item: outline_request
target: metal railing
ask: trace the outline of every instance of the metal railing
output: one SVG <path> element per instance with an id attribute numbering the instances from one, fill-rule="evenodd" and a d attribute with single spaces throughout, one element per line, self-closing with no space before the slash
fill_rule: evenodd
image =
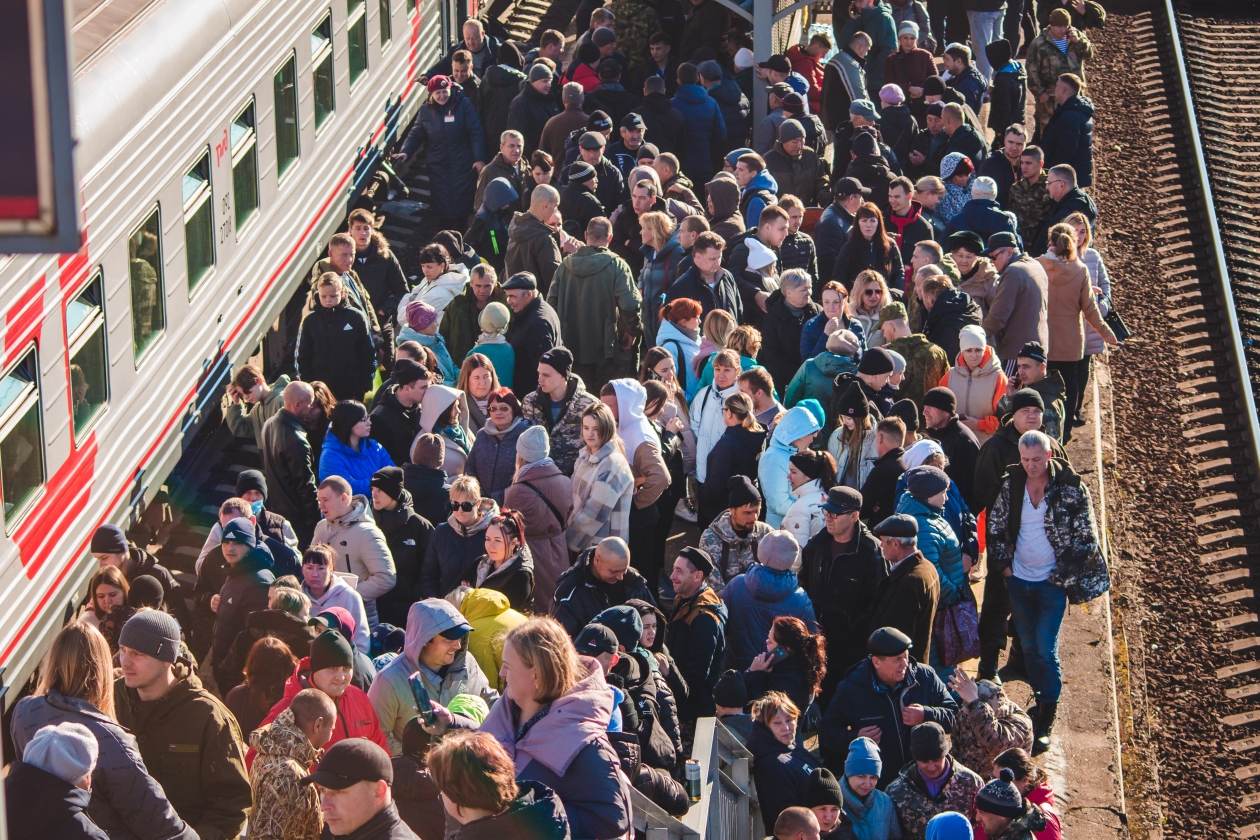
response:
<path id="1" fill-rule="evenodd" d="M 752 755 L 738 738 L 714 717 L 698 719 L 691 758 L 700 761 L 702 786 L 701 797 L 681 819 L 671 816 L 636 790 L 631 789 L 634 827 L 645 834 L 647 840 L 754 840 L 761 837 L 760 826 L 761 818 L 751 774 Z"/>

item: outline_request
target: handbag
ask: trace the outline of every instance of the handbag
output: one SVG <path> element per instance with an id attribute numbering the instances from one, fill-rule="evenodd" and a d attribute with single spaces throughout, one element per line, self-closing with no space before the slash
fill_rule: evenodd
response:
<path id="1" fill-rule="evenodd" d="M 1103 320 L 1116 336 L 1118 342 L 1123 342 L 1132 336 L 1132 332 L 1128 327 L 1120 313 L 1116 309 L 1112 300 L 1108 297 L 1104 299 L 1108 310 Z"/>
<path id="2" fill-rule="evenodd" d="M 978 611 L 970 587 L 966 587 L 964 599 L 950 607 L 938 608 L 934 618 L 932 638 L 933 651 L 945 667 L 957 665 L 967 660 L 980 657 L 981 651 L 978 626 Z"/>

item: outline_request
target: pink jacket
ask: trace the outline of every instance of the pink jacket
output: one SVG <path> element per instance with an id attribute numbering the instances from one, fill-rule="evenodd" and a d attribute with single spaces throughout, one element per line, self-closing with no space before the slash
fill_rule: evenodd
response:
<path id="1" fill-rule="evenodd" d="M 588 657 L 579 657 L 587 675 L 567 694 L 553 701 L 550 711 L 518 743 L 515 739 L 509 702 L 497 702 L 479 729 L 495 736 L 513 758 L 519 773 L 532 759 L 539 762 L 555 773 L 563 775 L 581 750 L 588 744 L 607 737 L 607 728 L 613 712 L 613 696 L 604 678 L 602 669 L 597 661 Z"/>

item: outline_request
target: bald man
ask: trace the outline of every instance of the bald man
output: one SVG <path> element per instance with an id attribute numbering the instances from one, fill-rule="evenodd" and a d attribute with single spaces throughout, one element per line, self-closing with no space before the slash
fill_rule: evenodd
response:
<path id="1" fill-rule="evenodd" d="M 306 382 L 292 382 L 284 389 L 282 409 L 264 424 L 262 432 L 263 447 L 261 453 L 269 491 L 268 509 L 287 519 L 292 525 L 302 548 L 309 545 L 316 524 L 320 518 L 317 499 L 317 486 L 313 453 L 303 423 L 314 402 L 314 391 Z"/>
<path id="2" fill-rule="evenodd" d="M 509 227 L 509 238 L 505 258 L 505 276 L 509 277 L 521 272 L 529 272 L 536 278 L 539 295 L 545 299 L 551 284 L 552 278 L 563 259 L 550 222 L 557 209 L 560 199 L 559 192 L 551 185 L 539 185 L 531 194 L 530 210 L 515 215 Z"/>

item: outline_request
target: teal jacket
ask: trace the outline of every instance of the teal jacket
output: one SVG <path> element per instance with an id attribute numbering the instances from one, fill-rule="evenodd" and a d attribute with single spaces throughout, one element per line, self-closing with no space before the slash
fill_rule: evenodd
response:
<path id="1" fill-rule="evenodd" d="M 898 501 L 895 512 L 913 516 L 918 524 L 918 549 L 936 568 L 940 581 L 940 593 L 939 606 L 944 607 L 954 606 L 959 603 L 968 584 L 966 574 L 963 568 L 961 546 L 950 525 L 944 517 L 942 508 L 932 507 L 904 492 Z"/>
<path id="2" fill-rule="evenodd" d="M 830 405 L 836 375 L 844 373 L 856 373 L 857 361 L 853 357 L 825 352 L 806 360 L 799 369 L 787 387 L 784 396 L 784 405 L 790 409 L 802 400 L 814 398 L 823 406 Z"/>

